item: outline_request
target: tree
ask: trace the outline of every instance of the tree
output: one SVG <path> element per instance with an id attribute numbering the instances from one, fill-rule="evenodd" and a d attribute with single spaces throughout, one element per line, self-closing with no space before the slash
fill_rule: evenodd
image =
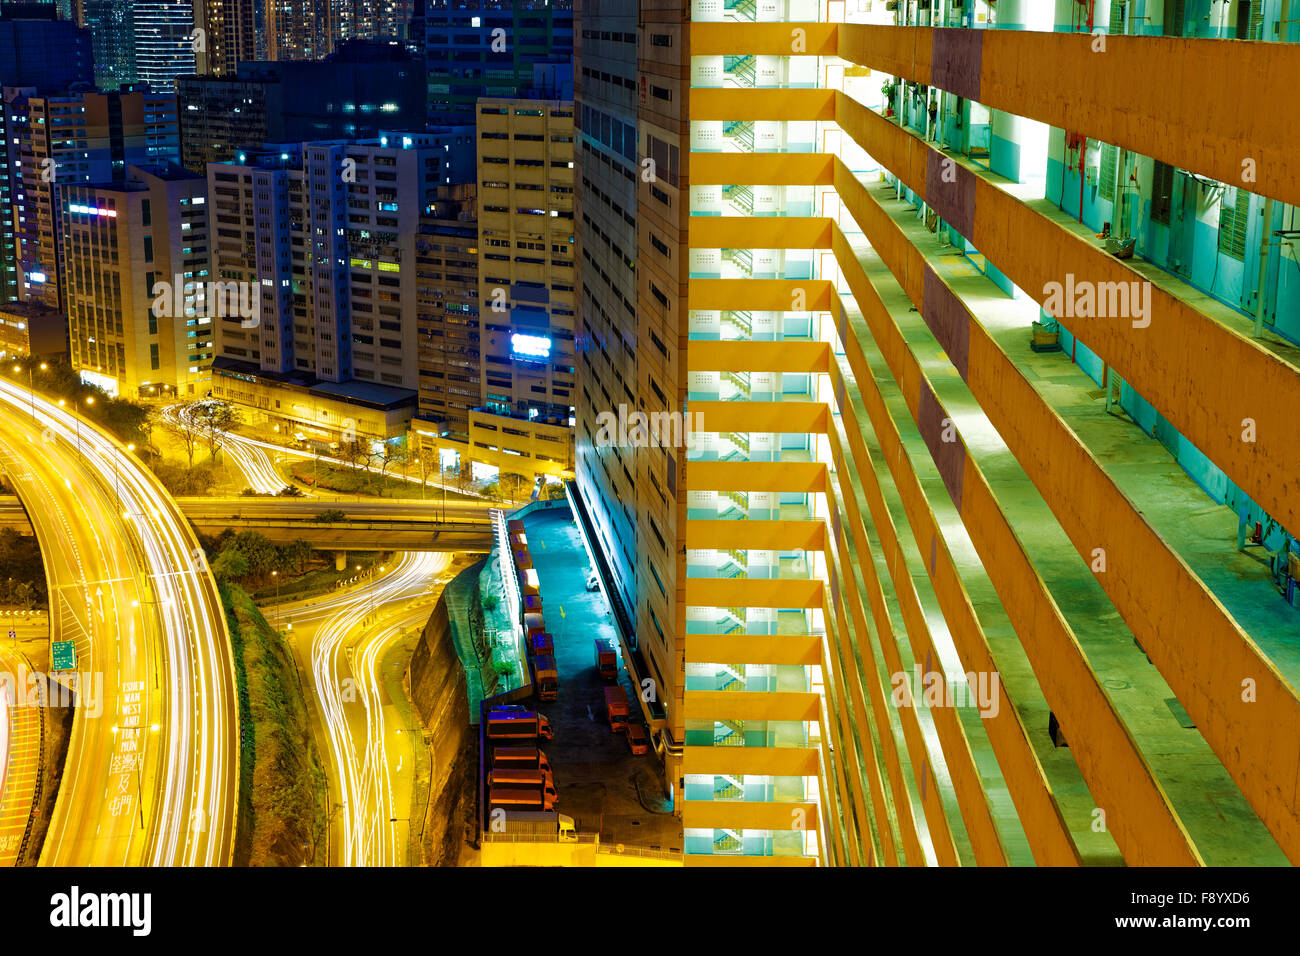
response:
<path id="1" fill-rule="evenodd" d="M 235 548 L 229 547 L 220 553 L 210 566 L 212 573 L 217 580 L 227 582 L 241 579 L 249 573 L 249 563 L 246 557 Z"/>
<path id="2" fill-rule="evenodd" d="M 200 433 L 208 447 L 211 458 L 215 461 L 225 432 L 233 428 L 238 422 L 238 417 L 233 407 L 223 402 L 210 401 L 199 404 L 195 410 L 195 419 Z"/>
<path id="3" fill-rule="evenodd" d="M 525 491 L 529 484 L 527 479 L 521 475 L 513 473 L 509 473 L 500 475 L 499 483 L 503 494 L 509 496 L 512 505 L 517 503 L 520 495 Z"/>
<path id="4" fill-rule="evenodd" d="M 199 438 L 199 427 L 190 408 L 183 408 L 177 418 L 176 430 L 183 443 L 187 455 L 188 465 L 192 469 L 194 465 L 194 458 Z"/>
<path id="5" fill-rule="evenodd" d="M 381 468 L 380 474 L 381 486 L 387 470 L 390 464 L 406 462 L 406 455 L 405 448 L 400 444 L 396 442 L 391 443 L 385 442 L 382 447 Z"/>
<path id="6" fill-rule="evenodd" d="M 284 571 L 302 572 L 313 558 L 315 553 L 313 546 L 306 539 L 298 538 L 280 549 L 280 561 L 279 570 Z"/>
<path id="7" fill-rule="evenodd" d="M 346 519 L 346 513 L 339 509 L 328 509 L 318 514 L 317 520 L 322 523 L 333 523 L 340 522 Z"/>

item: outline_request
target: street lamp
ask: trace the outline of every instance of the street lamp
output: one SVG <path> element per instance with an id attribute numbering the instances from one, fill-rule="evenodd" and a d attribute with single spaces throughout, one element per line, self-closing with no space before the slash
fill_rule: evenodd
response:
<path id="1" fill-rule="evenodd" d="M 276 584 L 276 613 L 275 618 L 277 626 L 281 617 L 280 598 L 280 583 L 277 569 L 271 572 Z"/>

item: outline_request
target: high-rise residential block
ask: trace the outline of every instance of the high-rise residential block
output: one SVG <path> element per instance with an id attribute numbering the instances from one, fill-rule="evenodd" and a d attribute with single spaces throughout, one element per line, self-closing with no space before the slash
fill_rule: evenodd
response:
<path id="1" fill-rule="evenodd" d="M 468 131 L 388 134 L 364 142 L 328 141 L 274 147 L 240 161 L 208 166 L 214 236 L 213 273 L 221 278 L 256 287 L 259 319 L 251 326 L 236 316 L 218 320 L 214 392 L 243 404 L 269 419 L 282 419 L 295 427 L 307 424 L 336 440 L 348 431 L 348 401 L 389 406 L 399 411 L 378 423 L 395 434 L 369 435 L 380 440 L 403 436 L 414 409 L 419 377 L 417 266 L 420 221 L 450 169 L 453 139 L 468 139 Z M 329 397 L 323 403 L 287 398 L 289 392 Z M 291 402 L 298 401 L 304 410 L 295 413 Z"/>
<path id="2" fill-rule="evenodd" d="M 652 690 L 643 706 L 674 789 L 688 864 L 1192 865 L 1300 862 L 1300 808 L 1288 743 L 1299 736 L 1300 545 L 1300 447 L 1294 442 L 1300 302 L 1287 222 L 1300 198 L 1296 133 L 1273 115 L 1294 50 L 1290 25 L 1271 6 L 1207 22 L 1176 4 L 1087 6 L 1072 3 L 854 4 L 649 1 L 579 14 L 580 250 L 576 502 L 614 600 L 634 680 Z M 1258 82 L 1249 101 L 1223 79 L 1247 63 Z M 637 240 L 618 230 L 619 208 L 631 214 Z"/>

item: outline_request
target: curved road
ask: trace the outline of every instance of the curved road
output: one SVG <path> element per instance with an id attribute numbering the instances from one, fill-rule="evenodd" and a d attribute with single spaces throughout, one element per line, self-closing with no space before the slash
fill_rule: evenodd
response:
<path id="1" fill-rule="evenodd" d="M 41 865 L 229 865 L 233 851 L 238 782 L 238 717 L 230 642 L 219 597 L 194 533 L 155 478 L 120 445 L 54 404 L 0 380 L 0 458 L 36 530 L 46 568 L 54 639 L 76 643 L 79 693 L 60 790 L 40 858 Z"/>
<path id="2" fill-rule="evenodd" d="M 409 736 L 400 734 L 400 724 L 378 671 L 386 650 L 412 628 L 422 626 L 432 610 L 432 601 L 424 602 L 437 575 L 451 563 L 450 553 L 411 552 L 401 555 L 387 572 L 334 595 L 292 608 L 285 606 L 267 614 L 273 619 L 287 618 L 299 626 L 293 631 L 310 663 L 309 670 L 329 759 L 331 798 L 342 810 L 332 825 L 331 865 L 360 866 L 400 866 L 406 864 L 404 834 L 398 821 L 407 821 L 414 761 Z"/>

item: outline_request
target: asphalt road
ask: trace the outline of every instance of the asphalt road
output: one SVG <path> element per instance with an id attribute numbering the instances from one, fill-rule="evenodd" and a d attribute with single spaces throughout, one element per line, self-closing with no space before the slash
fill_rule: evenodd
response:
<path id="1" fill-rule="evenodd" d="M 155 479 L 121 446 L 56 405 L 6 382 L 0 382 L 0 460 L 28 513 L 40 543 L 50 587 L 53 637 L 76 644 L 78 696 L 63 779 L 40 859 L 41 865 L 225 865 L 233 850 L 238 777 L 238 728 L 230 643 L 218 594 L 190 527 Z"/>

